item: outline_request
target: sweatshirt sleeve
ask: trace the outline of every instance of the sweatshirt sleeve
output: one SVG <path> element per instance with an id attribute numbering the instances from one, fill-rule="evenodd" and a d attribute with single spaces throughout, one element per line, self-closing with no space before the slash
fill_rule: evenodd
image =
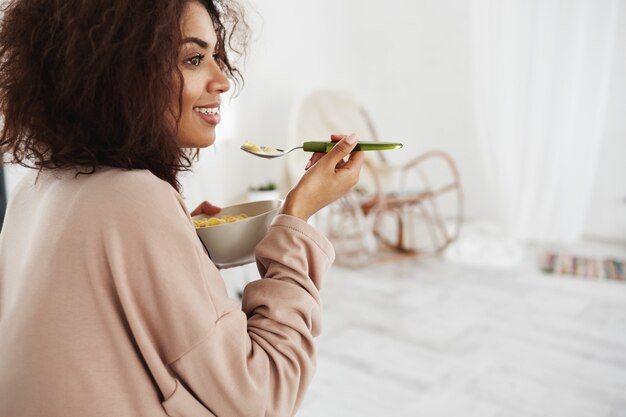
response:
<path id="1" fill-rule="evenodd" d="M 209 410 L 219 416 L 290 416 L 295 414 L 315 370 L 315 353 L 313 337 L 321 331 L 321 316 L 319 290 L 323 275 L 334 261 L 334 251 L 328 240 L 304 221 L 288 215 L 278 215 L 266 236 L 256 249 L 257 265 L 263 278 L 247 285 L 244 291 L 241 310 L 233 310 L 220 316 L 212 330 L 203 341 L 170 365 L 173 370 Z"/>

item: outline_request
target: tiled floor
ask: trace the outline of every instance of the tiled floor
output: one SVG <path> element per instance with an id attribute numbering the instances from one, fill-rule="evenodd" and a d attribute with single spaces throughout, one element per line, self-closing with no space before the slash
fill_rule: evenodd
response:
<path id="1" fill-rule="evenodd" d="M 322 294 L 324 305 L 324 332 L 318 339 L 318 371 L 297 417 L 427 416 L 498 417 L 538 416 L 563 417 L 626 417 L 626 283 L 544 275 L 537 270 L 536 248 L 530 248 L 522 265 L 512 270 L 493 270 L 462 266 L 435 259 L 379 265 L 357 270 L 334 267 L 327 276 Z M 586 245 L 581 248 L 582 254 L 607 253 L 602 246 Z M 626 259 L 626 247 L 610 247 L 611 254 Z"/>

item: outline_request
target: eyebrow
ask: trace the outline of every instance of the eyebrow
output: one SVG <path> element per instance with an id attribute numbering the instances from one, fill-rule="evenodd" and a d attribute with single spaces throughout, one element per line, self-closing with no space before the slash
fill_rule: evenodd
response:
<path id="1" fill-rule="evenodd" d="M 194 37 L 188 37 L 184 39 L 183 40 L 183 44 L 188 43 L 194 43 L 205 49 L 208 49 L 209 44 L 201 39 Z"/>

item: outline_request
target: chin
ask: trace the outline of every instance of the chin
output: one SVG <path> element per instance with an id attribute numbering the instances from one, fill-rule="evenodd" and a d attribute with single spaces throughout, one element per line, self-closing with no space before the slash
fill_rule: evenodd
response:
<path id="1" fill-rule="evenodd" d="M 213 139 L 204 141 L 195 141 L 192 145 L 192 147 L 199 148 L 206 148 L 214 144 L 215 141 L 214 138 Z"/>
<path id="2" fill-rule="evenodd" d="M 178 143 L 179 147 L 184 148 L 206 148 L 214 144 L 216 138 L 214 134 L 212 135 L 205 135 L 203 136 L 198 135 L 191 138 L 179 138 Z"/>

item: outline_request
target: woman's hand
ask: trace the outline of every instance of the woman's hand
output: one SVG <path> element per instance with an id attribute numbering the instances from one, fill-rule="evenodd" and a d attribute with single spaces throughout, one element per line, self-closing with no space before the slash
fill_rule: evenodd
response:
<path id="1" fill-rule="evenodd" d="M 213 205 L 206 201 L 204 201 L 190 213 L 192 217 L 201 214 L 214 215 L 220 212 L 221 208 Z"/>
<path id="2" fill-rule="evenodd" d="M 362 152 L 351 153 L 358 140 L 356 135 L 331 135 L 331 140 L 338 142 L 328 154 L 315 153 L 305 168 L 306 172 L 295 187 L 287 194 L 281 213 L 292 215 L 306 220 L 322 208 L 346 194 L 357 184 L 363 161 L 363 156 Z M 348 161 L 343 159 L 349 155 Z"/>

